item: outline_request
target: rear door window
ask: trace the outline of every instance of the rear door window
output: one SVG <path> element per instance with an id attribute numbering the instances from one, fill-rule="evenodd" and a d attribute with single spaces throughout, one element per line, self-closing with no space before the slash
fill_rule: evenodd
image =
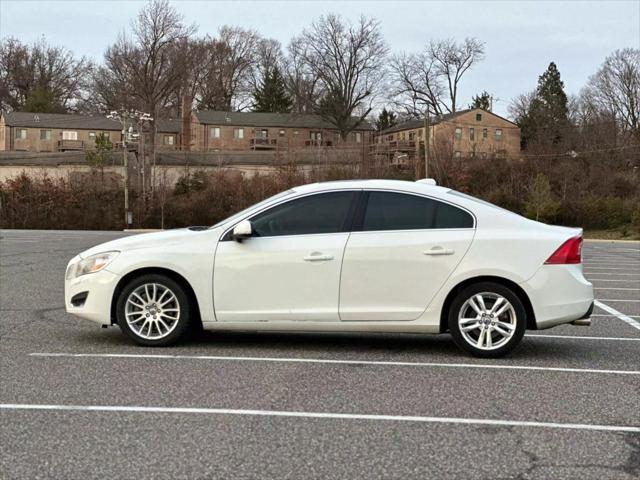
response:
<path id="1" fill-rule="evenodd" d="M 467 212 L 457 207 L 425 197 L 395 192 L 378 192 L 374 191 L 369 193 L 369 197 L 362 221 L 362 231 L 369 231 L 410 230 L 427 229 L 462 228 L 473 228 L 473 217 Z"/>

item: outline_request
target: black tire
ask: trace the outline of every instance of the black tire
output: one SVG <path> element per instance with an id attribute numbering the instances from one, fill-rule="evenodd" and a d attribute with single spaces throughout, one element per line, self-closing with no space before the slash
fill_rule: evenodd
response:
<path id="1" fill-rule="evenodd" d="M 160 274 L 145 274 L 131 280 L 122 290 L 117 300 L 116 310 L 117 320 L 122 332 L 139 345 L 148 346 L 157 346 L 159 347 L 173 345 L 183 338 L 191 326 L 191 307 L 189 298 L 184 289 L 181 285 L 171 278 Z M 125 313 L 125 307 L 130 294 L 146 284 L 155 284 L 163 287 L 169 290 L 176 297 L 178 312 L 175 326 L 171 323 L 173 329 L 165 336 L 158 338 L 145 338 L 135 331 L 127 321 Z M 160 330 L 157 335 L 161 335 Z M 149 331 L 152 332 L 151 327 Z"/>
<path id="2" fill-rule="evenodd" d="M 455 343 L 460 349 L 474 356 L 484 358 L 497 358 L 508 354 L 523 338 L 527 323 L 527 315 L 523 304 L 519 297 L 509 287 L 493 282 L 480 282 L 466 287 L 455 297 L 447 313 L 449 329 Z M 490 318 L 475 314 L 482 319 L 477 321 L 481 326 L 463 335 L 458 319 L 464 306 L 464 313 L 470 311 L 470 306 L 465 302 L 478 294 L 487 294 L 487 298 L 496 295 L 504 298 L 510 303 L 513 309 L 500 317 Z M 478 338 L 482 334 L 480 328 L 495 328 L 493 323 L 505 319 L 504 315 L 508 315 L 508 323 L 514 325 L 513 334 L 506 340 L 502 334 L 488 330 L 482 335 L 491 335 L 505 342 L 498 346 L 481 348 L 470 343 L 478 329 Z M 486 309 L 491 309 L 489 304 Z"/>

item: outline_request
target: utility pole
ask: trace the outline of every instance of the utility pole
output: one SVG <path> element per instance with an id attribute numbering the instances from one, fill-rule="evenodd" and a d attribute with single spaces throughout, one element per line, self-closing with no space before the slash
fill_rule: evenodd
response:
<path id="1" fill-rule="evenodd" d="M 123 181 L 124 195 L 124 210 L 125 228 L 129 227 L 133 222 L 132 214 L 129 207 L 129 177 L 127 144 L 128 136 L 133 140 L 133 123 L 137 122 L 140 126 L 144 121 L 152 121 L 150 114 L 132 110 L 121 109 L 123 110 L 110 112 L 107 118 L 119 121 L 122 127 L 122 136 L 124 179 Z"/>
<path id="2" fill-rule="evenodd" d="M 424 121 L 425 134 L 424 143 L 424 152 L 425 174 L 425 178 L 428 178 L 429 164 L 430 137 L 430 114 L 428 106 L 427 109 Z"/>

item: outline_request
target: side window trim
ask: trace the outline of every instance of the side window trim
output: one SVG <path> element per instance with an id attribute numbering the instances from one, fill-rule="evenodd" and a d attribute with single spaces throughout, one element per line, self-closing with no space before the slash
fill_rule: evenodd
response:
<path id="1" fill-rule="evenodd" d="M 289 202 L 316 195 L 339 192 L 353 192 L 354 196 L 341 231 L 336 233 L 350 233 L 354 218 L 354 215 L 363 195 L 363 189 L 354 188 L 352 189 L 339 189 L 319 191 L 282 199 L 276 203 L 268 205 L 258 211 L 252 212 L 242 218 L 236 220 L 221 236 L 219 241 L 232 241 L 231 235 L 233 230 L 237 224 L 245 220 L 250 220 L 259 215 L 269 210 L 283 205 Z M 281 237 L 317 235 L 327 235 L 327 233 L 316 233 L 312 234 L 282 235 Z M 274 238 L 272 237 L 262 237 L 265 238 Z"/>
<path id="2" fill-rule="evenodd" d="M 468 209 L 464 207 L 441 198 L 425 195 L 420 193 L 389 189 L 368 189 L 363 192 L 361 203 L 359 205 L 361 208 L 356 211 L 356 219 L 355 217 L 352 232 L 358 231 L 367 233 L 370 232 L 382 232 L 428 230 L 475 230 L 477 227 L 477 219 L 474 213 Z M 446 204 L 459 209 L 469 214 L 473 221 L 473 225 L 469 227 L 436 228 L 424 229 L 411 229 L 389 230 L 363 230 L 364 218 L 368 204 L 370 194 L 375 192 L 392 193 L 410 195 L 427 199 Z M 437 218 L 439 208 L 437 207 L 434 217 L 434 222 Z"/>

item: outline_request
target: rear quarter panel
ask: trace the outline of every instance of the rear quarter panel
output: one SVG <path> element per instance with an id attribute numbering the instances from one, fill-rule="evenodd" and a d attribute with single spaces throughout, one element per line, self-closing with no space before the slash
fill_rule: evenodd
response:
<path id="1" fill-rule="evenodd" d="M 509 280 L 517 284 L 521 284 L 532 278 L 552 253 L 566 240 L 581 233 L 581 229 L 551 226 L 530 220 L 507 211 L 470 202 L 464 205 L 475 213 L 477 221 L 476 234 L 468 251 L 448 280 L 443 286 L 429 306 L 431 312 L 441 309 L 448 294 L 460 283 L 473 278 L 485 276 L 494 276 Z"/>

